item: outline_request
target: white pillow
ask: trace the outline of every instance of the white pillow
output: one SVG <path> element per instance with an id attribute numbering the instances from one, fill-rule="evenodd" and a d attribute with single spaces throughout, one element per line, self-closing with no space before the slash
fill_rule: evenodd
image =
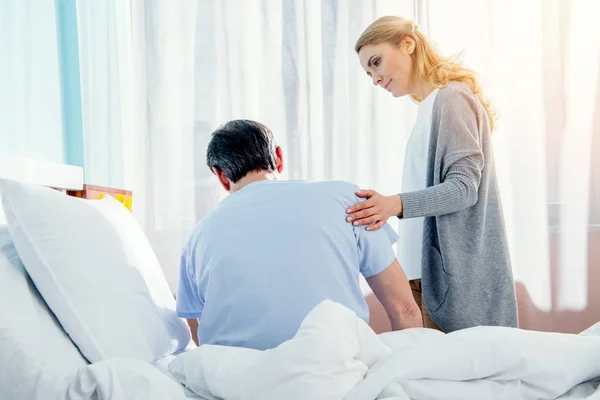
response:
<path id="1" fill-rule="evenodd" d="M 157 258 L 146 236 L 137 220 L 119 201 L 110 196 L 106 196 L 99 200 L 89 200 L 88 203 L 96 208 L 115 226 L 117 233 L 127 249 L 126 255 L 129 263 L 139 271 L 158 309 L 170 330 L 171 335 L 177 343 L 182 343 L 182 347 L 173 348 L 173 352 L 177 351 L 189 344 L 189 347 L 196 347 L 191 338 L 190 330 L 186 322 L 175 314 L 176 302 Z"/>
<path id="2" fill-rule="evenodd" d="M 315 307 L 303 321 L 296 335 L 276 348 L 268 351 L 212 345 L 205 345 L 177 356 L 169 365 L 170 372 L 180 382 L 201 397 L 234 400 L 267 400 L 342 399 L 363 379 L 370 367 L 390 354 L 390 349 L 382 343 L 369 326 L 352 311 L 337 303 L 325 301 Z"/>
<path id="3" fill-rule="evenodd" d="M 7 226 L 0 226 L 0 303 L 2 307 L 0 314 L 0 399 L 46 399 L 63 398 L 70 382 L 76 374 L 78 369 L 87 365 L 86 361 L 61 327 L 29 278 L 13 244 Z"/>
<path id="4" fill-rule="evenodd" d="M 8 224 L 14 243 L 26 269 L 43 297 L 73 341 L 91 363 L 114 357 L 133 358 L 150 362 L 185 348 L 189 342 L 189 330 L 182 320 L 170 318 L 172 311 L 154 301 L 142 275 L 139 261 L 131 252 L 132 242 L 123 239 L 124 235 L 96 206 L 91 205 L 90 201 L 67 196 L 55 190 L 8 180 L 0 180 L 0 191 Z"/>

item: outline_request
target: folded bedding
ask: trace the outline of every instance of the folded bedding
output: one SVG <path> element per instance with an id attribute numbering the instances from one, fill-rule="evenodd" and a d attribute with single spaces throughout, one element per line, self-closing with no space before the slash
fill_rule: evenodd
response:
<path id="1" fill-rule="evenodd" d="M 600 377 L 600 323 L 579 335 L 539 332 L 499 327 L 478 327 L 445 334 L 424 328 L 407 330 L 377 335 L 351 311 L 336 303 L 325 301 L 317 306 L 306 318 L 294 338 L 274 349 L 264 351 L 206 345 L 177 356 L 168 366 L 174 377 L 195 393 L 209 399 L 242 400 L 258 399 L 267 400 L 333 399 L 346 400 L 386 399 L 511 399 L 600 399 L 598 385 Z"/>

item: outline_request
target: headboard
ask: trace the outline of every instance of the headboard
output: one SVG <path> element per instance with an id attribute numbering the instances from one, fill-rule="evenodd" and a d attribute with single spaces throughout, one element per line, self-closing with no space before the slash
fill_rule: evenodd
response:
<path id="1" fill-rule="evenodd" d="M 45 186 L 62 191 L 70 196 L 88 199 L 97 199 L 106 194 L 113 196 L 123 203 L 131 210 L 131 206 L 132 192 L 121 189 L 90 185 L 85 184 L 83 170 L 81 167 L 20 157 L 8 156 L 0 156 L 0 178 L 5 178 Z"/>
<path id="2" fill-rule="evenodd" d="M 65 191 L 68 190 L 82 190 L 84 185 L 83 169 L 80 167 L 57 163 L 43 161 L 27 158 L 7 156 L 2 156 L 0 159 L 0 178 L 5 178 L 54 188 Z"/>

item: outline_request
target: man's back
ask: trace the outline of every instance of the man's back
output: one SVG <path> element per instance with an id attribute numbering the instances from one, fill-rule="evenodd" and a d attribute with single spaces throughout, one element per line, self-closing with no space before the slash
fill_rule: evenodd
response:
<path id="1" fill-rule="evenodd" d="M 353 193 L 358 189 L 355 185 L 341 181 L 322 182 L 275 181 L 266 180 L 252 183 L 224 199 L 217 209 L 199 223 L 182 255 L 180 285 L 178 295 L 178 314 L 187 318 L 200 318 L 199 341 L 205 344 L 216 344 L 263 349 L 272 348 L 291 338 L 308 312 L 322 300 L 329 299 L 342 304 L 356 312 L 359 317 L 368 320 L 368 309 L 359 287 L 359 272 L 367 277 L 377 274 L 387 268 L 395 260 L 391 245 L 398 238 L 389 226 L 377 231 L 367 232 L 362 228 L 355 228 L 345 221 L 345 209 L 359 200 Z"/>

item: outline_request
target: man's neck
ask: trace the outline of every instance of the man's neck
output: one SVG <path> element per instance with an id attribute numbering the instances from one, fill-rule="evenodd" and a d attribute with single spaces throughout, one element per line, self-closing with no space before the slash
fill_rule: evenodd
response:
<path id="1" fill-rule="evenodd" d="M 235 192 L 252 183 L 259 181 L 272 180 L 276 180 L 276 178 L 272 172 L 265 171 L 264 169 L 260 171 L 250 172 L 247 174 L 232 186 L 231 193 Z"/>

